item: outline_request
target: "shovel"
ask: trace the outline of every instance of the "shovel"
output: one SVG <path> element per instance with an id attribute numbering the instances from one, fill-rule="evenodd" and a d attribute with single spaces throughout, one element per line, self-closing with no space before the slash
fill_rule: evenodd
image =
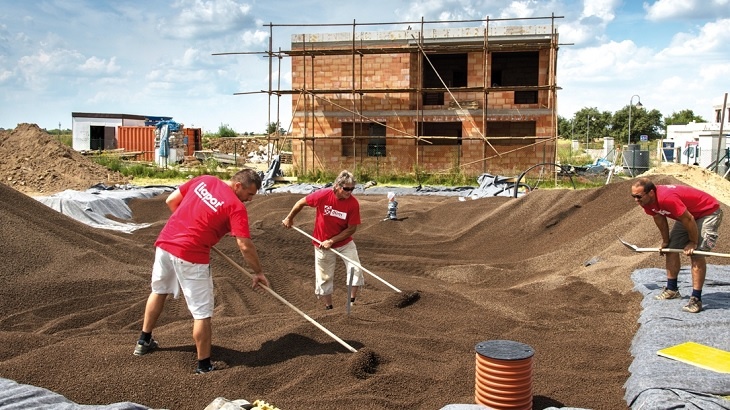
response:
<path id="1" fill-rule="evenodd" d="M 640 248 L 619 238 L 622 244 L 636 252 L 645 252 L 678 253 L 682 253 L 685 251 L 682 249 L 666 248 Z M 730 257 L 730 254 L 712 252 L 695 250 L 692 255 L 705 256 Z"/>

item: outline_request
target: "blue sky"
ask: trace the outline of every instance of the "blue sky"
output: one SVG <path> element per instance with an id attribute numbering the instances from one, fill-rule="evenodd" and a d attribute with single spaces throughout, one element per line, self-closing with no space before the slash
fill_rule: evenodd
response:
<path id="1" fill-rule="evenodd" d="M 263 24 L 320 24 L 446 20 L 555 16 L 561 44 L 558 56 L 558 114 L 569 119 L 584 106 L 614 112 L 640 99 L 645 109 L 657 109 L 666 116 L 687 108 L 711 121 L 714 105 L 721 105 L 726 92 L 730 92 L 730 0 L 663 0 L 642 2 L 633 0 L 534 0 L 512 1 L 490 0 L 424 0 L 420 1 L 372 0 L 361 2 L 318 0 L 283 1 L 279 0 L 115 0 L 0 0 L 0 128 L 13 128 L 19 123 L 34 123 L 46 129 L 71 128 L 71 112 L 96 112 L 172 116 L 176 121 L 214 133 L 222 123 L 239 132 L 264 132 L 269 114 L 268 97 L 262 94 L 233 95 L 268 89 L 268 61 L 260 55 L 211 55 L 228 52 L 260 52 L 268 50 L 269 28 Z M 275 27 L 273 49 L 289 50 L 291 34 L 334 30 L 320 27 Z M 289 100 L 282 97 L 281 124 L 286 129 L 291 118 Z M 290 88 L 290 69 L 286 58 L 281 65 L 282 90 Z M 340 27 L 333 31 L 351 32 L 351 27 Z M 276 106 L 271 105 L 272 122 L 275 118 Z M 541 20 L 533 24 L 550 24 Z"/>

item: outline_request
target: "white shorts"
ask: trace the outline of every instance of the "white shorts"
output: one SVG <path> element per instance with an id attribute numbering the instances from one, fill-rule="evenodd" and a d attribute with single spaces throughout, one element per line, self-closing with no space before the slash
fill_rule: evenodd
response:
<path id="1" fill-rule="evenodd" d="M 151 284 L 152 292 L 158 294 L 173 294 L 174 298 L 178 298 L 181 287 L 188 307 L 194 319 L 203 319 L 212 317 L 214 304 L 213 282 L 209 264 L 198 264 L 185 261 L 158 247 L 156 251 L 152 274 Z"/>
<path id="2" fill-rule="evenodd" d="M 316 279 L 315 288 L 315 294 L 319 296 L 332 294 L 333 290 L 333 280 L 336 262 L 338 255 L 331 250 L 315 247 L 315 275 Z M 356 265 L 342 258 L 345 264 L 347 274 L 345 279 L 350 282 L 351 271 L 354 271 L 352 282 L 352 286 L 364 286 L 364 279 L 361 269 Z M 352 241 L 336 249 L 336 251 L 359 264 L 359 259 L 355 243 Z"/>

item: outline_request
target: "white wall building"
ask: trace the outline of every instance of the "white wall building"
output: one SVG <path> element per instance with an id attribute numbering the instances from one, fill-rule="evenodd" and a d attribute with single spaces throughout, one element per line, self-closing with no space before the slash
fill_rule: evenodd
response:
<path id="1" fill-rule="evenodd" d="M 72 112 L 72 148 L 77 151 L 116 149 L 116 137 L 117 127 L 122 126 L 145 126 L 145 121 L 147 117 L 139 115 L 95 113 L 84 113 Z"/>
<path id="2" fill-rule="evenodd" d="M 730 141 L 730 109 L 726 108 L 724 123 L 721 123 L 723 105 L 714 106 L 715 115 L 714 122 L 702 123 L 692 123 L 684 125 L 667 125 L 667 136 L 657 148 L 661 150 L 659 154 L 662 161 L 696 165 L 706 168 L 714 167 L 719 155 L 721 170 L 727 169 L 726 162 L 730 161 L 726 154 Z"/>

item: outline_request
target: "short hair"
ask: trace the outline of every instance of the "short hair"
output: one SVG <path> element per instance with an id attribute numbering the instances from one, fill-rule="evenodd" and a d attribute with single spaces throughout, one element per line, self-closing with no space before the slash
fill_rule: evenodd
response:
<path id="1" fill-rule="evenodd" d="M 353 174 L 346 170 L 344 170 L 340 172 L 340 173 L 336 178 L 334 182 L 335 187 L 339 186 L 341 187 L 345 185 L 345 184 L 352 185 L 356 184 L 356 181 L 353 175 Z"/>
<path id="2" fill-rule="evenodd" d="M 654 183 L 650 180 L 647 178 L 643 177 L 638 179 L 634 182 L 633 186 L 638 187 L 642 187 L 644 193 L 647 193 L 651 191 L 656 191 L 656 187 Z"/>
<path id="3" fill-rule="evenodd" d="M 241 183 L 244 187 L 248 187 L 253 184 L 256 186 L 257 190 L 261 189 L 262 183 L 261 177 L 257 171 L 249 168 L 246 168 L 239 171 L 231 177 L 231 181 Z"/>

